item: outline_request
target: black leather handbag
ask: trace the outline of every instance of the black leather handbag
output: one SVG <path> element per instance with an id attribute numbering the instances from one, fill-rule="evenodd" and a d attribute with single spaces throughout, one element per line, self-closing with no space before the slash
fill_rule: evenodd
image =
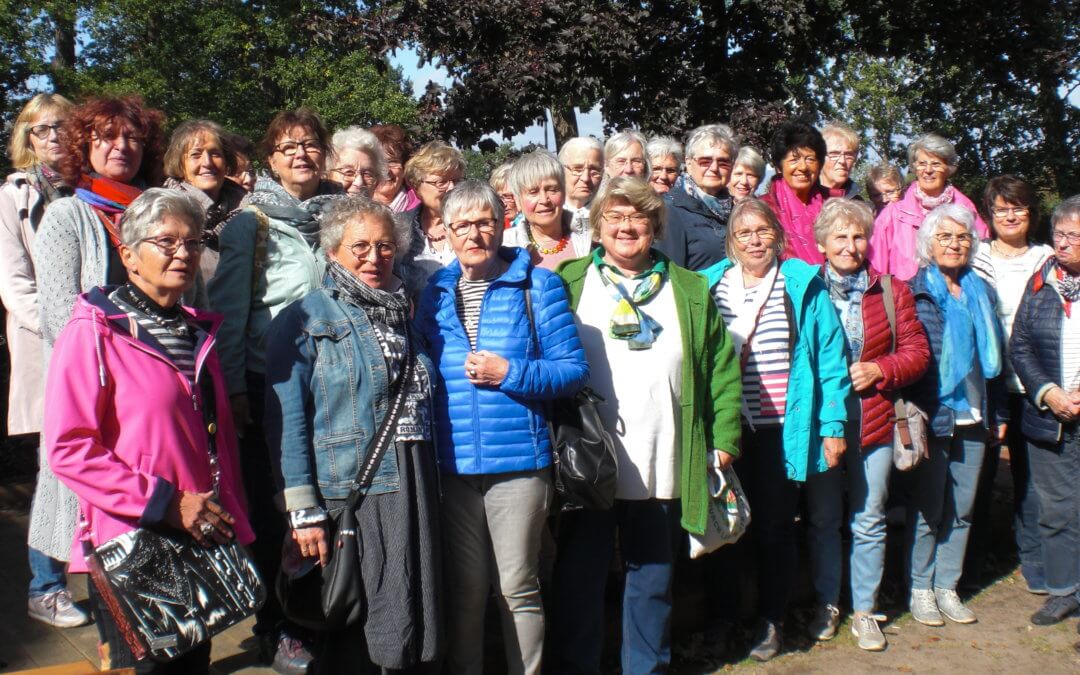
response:
<path id="1" fill-rule="evenodd" d="M 403 410 L 407 384 L 412 378 L 415 366 L 410 333 L 406 330 L 405 369 L 395 384 L 390 406 L 373 441 L 371 451 L 359 471 L 343 508 L 332 512 L 327 526 L 330 542 L 330 560 L 323 568 L 308 561 L 300 570 L 288 570 L 284 564 L 276 579 L 276 591 L 286 617 L 301 626 L 318 631 L 335 631 L 354 624 L 362 616 L 363 600 L 356 512 L 363 490 L 370 484 L 385 453 L 394 440 L 397 423 Z"/>
<path id="2" fill-rule="evenodd" d="M 587 386 L 572 396 L 563 398 L 545 405 L 545 413 L 553 447 L 554 479 L 556 492 L 563 502 L 565 508 L 610 509 L 614 503 L 617 485 L 617 461 L 613 441 L 603 424 L 596 406 L 605 400 Z M 537 352 L 543 354 L 532 310 L 531 288 L 527 285 L 524 292 L 527 316 Z"/>
<path id="3" fill-rule="evenodd" d="M 235 541 L 204 547 L 186 533 L 139 528 L 114 538 L 95 548 L 84 535 L 83 548 L 91 578 L 112 618 L 136 659 L 150 658 L 155 661 L 173 660 L 251 615 L 266 601 L 266 590 L 247 551 Z M 218 491 L 219 477 L 216 442 L 216 400 L 211 376 L 206 372 L 201 384 L 203 395 L 203 414 L 208 434 L 208 446 L 215 495 Z"/>

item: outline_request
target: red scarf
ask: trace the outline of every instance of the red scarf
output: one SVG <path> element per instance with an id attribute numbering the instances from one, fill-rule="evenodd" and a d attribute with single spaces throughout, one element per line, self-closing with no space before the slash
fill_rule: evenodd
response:
<path id="1" fill-rule="evenodd" d="M 76 196 L 89 205 L 100 218 L 114 246 L 118 248 L 121 242 L 119 228 L 120 220 L 125 210 L 142 192 L 140 188 L 95 174 L 82 174 L 76 189 Z"/>

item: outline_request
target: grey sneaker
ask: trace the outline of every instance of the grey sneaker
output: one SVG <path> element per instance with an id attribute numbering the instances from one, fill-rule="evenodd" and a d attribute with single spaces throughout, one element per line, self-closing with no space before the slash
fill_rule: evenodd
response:
<path id="1" fill-rule="evenodd" d="M 869 651 L 883 651 L 888 643 L 879 626 L 877 621 L 886 621 L 886 616 L 860 612 L 855 612 L 852 619 L 851 632 L 857 637 L 859 648 Z"/>
<path id="2" fill-rule="evenodd" d="M 754 639 L 753 646 L 749 654 L 750 658 L 759 662 L 769 661 L 780 653 L 782 649 L 782 625 L 762 619 Z"/>
<path id="3" fill-rule="evenodd" d="M 818 607 L 815 611 L 815 615 L 808 628 L 809 633 L 812 638 L 819 641 L 826 641 L 831 639 L 835 636 L 840 620 L 840 612 L 838 608 L 831 604 L 827 603 Z"/>
<path id="4" fill-rule="evenodd" d="M 934 588 L 934 593 L 940 613 L 955 623 L 966 624 L 976 623 L 977 619 L 974 613 L 968 608 L 964 604 L 955 590 Z"/>
<path id="5" fill-rule="evenodd" d="M 62 628 L 77 627 L 90 623 L 90 617 L 75 605 L 69 589 L 64 589 L 42 596 L 28 598 L 28 615 L 32 618 L 53 626 Z"/>
<path id="6" fill-rule="evenodd" d="M 917 621 L 925 625 L 932 626 L 944 626 L 944 621 L 938 607 L 936 598 L 933 590 L 927 589 L 912 589 L 910 601 L 910 608 L 913 618 Z"/>

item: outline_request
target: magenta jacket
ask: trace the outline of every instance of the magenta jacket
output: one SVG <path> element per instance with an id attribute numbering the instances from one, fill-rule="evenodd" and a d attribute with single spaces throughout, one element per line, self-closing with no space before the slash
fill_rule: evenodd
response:
<path id="1" fill-rule="evenodd" d="M 213 488 L 200 393 L 161 350 L 157 342 L 109 301 L 103 288 L 79 296 L 71 319 L 55 342 L 46 385 L 47 410 L 42 431 L 50 468 L 77 496 L 88 525 L 89 541 L 96 546 L 140 526 L 160 525 L 177 490 L 205 492 Z M 200 380 L 212 374 L 216 392 L 221 505 L 237 519 L 234 529 L 241 544 L 253 541 L 239 470 L 236 437 L 219 361 L 213 346 L 221 316 L 185 308 L 198 324 L 196 348 L 196 378 Z M 70 572 L 86 572 L 79 530 L 73 543 Z"/>
<path id="2" fill-rule="evenodd" d="M 916 254 L 916 233 L 928 212 L 924 210 L 915 195 L 913 182 L 901 200 L 888 204 L 875 220 L 868 258 L 870 265 L 880 273 L 891 274 L 905 282 L 915 276 L 919 269 L 919 263 Z M 980 239 L 989 239 L 989 230 L 972 201 L 954 187 L 955 193 L 954 203 L 973 212 L 975 216 L 975 230 Z"/>

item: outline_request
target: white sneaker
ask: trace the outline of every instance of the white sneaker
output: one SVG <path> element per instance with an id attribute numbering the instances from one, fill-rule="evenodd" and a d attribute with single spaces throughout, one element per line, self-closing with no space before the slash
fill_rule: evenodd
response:
<path id="1" fill-rule="evenodd" d="M 925 625 L 932 626 L 944 626 L 944 620 L 939 610 L 934 591 L 929 589 L 913 589 L 911 593 L 910 608 L 913 618 L 917 621 Z"/>
<path id="2" fill-rule="evenodd" d="M 815 615 L 808 628 L 808 632 L 813 639 L 820 641 L 826 641 L 831 639 L 835 636 L 840 620 L 840 613 L 839 609 L 831 604 L 827 603 L 816 608 Z"/>
<path id="3" fill-rule="evenodd" d="M 974 613 L 964 605 L 955 590 L 934 588 L 934 592 L 939 610 L 944 616 L 954 622 L 962 624 L 968 624 L 975 623 L 977 619 Z"/>
<path id="4" fill-rule="evenodd" d="M 32 618 L 56 627 L 65 628 L 81 626 L 90 623 L 90 619 L 88 615 L 74 604 L 70 591 L 66 588 L 43 596 L 29 598 L 28 605 L 28 615 Z"/>
<path id="5" fill-rule="evenodd" d="M 869 651 L 883 651 L 888 643 L 879 626 L 877 621 L 886 621 L 886 616 L 860 612 L 855 612 L 852 619 L 851 632 L 857 637 L 859 648 Z"/>

